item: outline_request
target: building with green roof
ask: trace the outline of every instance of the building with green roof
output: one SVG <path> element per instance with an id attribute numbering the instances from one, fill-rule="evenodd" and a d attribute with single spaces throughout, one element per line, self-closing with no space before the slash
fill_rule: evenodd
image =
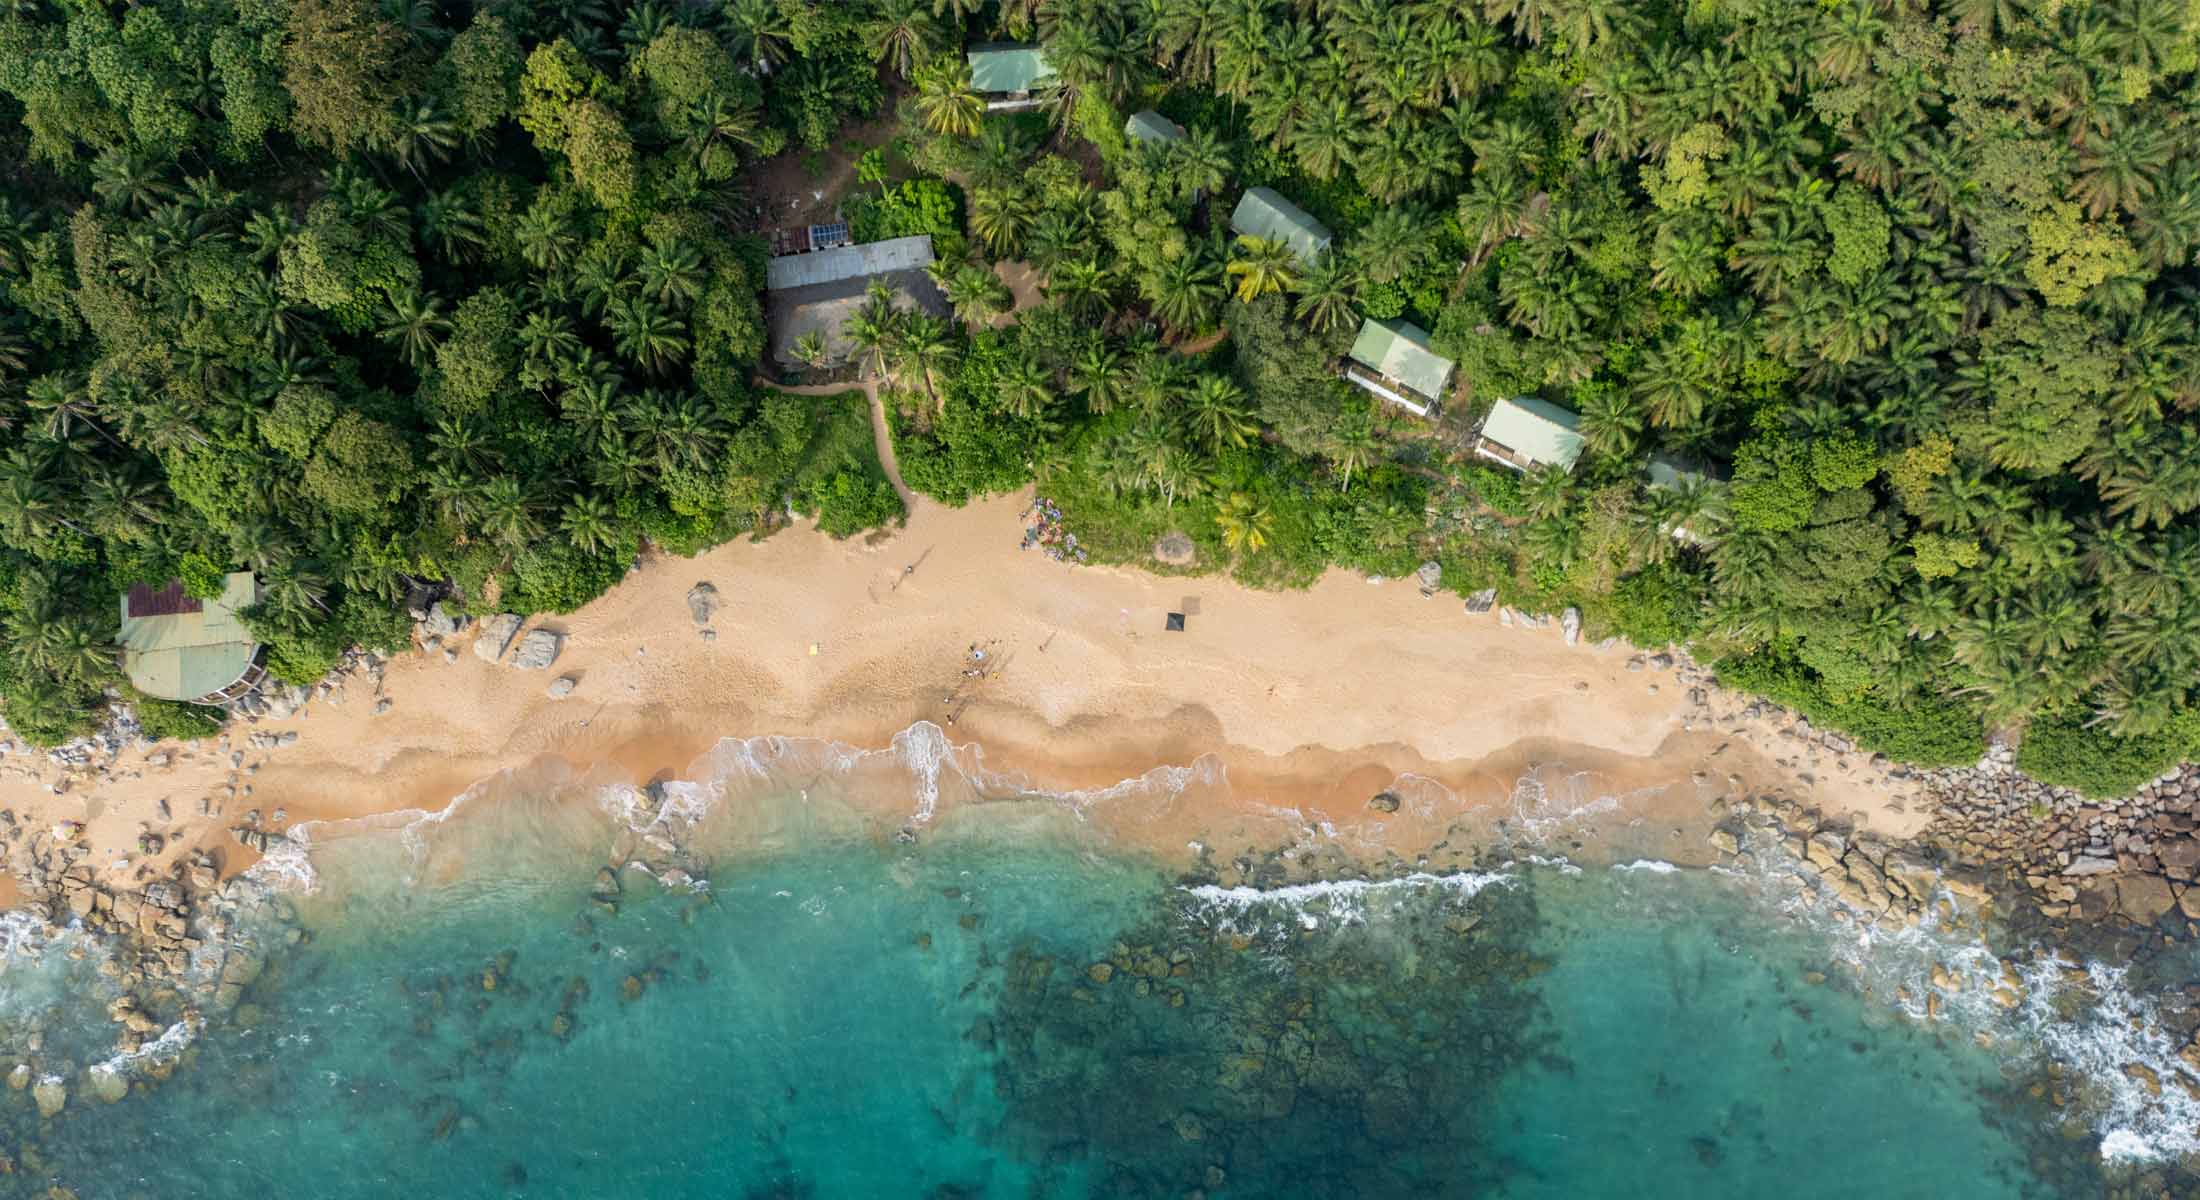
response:
<path id="1" fill-rule="evenodd" d="M 1330 246 L 1332 232 L 1307 213 L 1270 188 L 1256 186 L 1246 192 L 1232 214 L 1231 227 L 1237 235 L 1279 241 L 1290 247 L 1303 263 L 1310 264 Z"/>
<path id="2" fill-rule="evenodd" d="M 1552 465 L 1569 471 L 1579 456 L 1585 442 L 1578 430 L 1579 419 L 1576 413 L 1533 397 L 1499 400 L 1483 423 L 1475 448 L 1477 454 L 1518 470 L 1527 470 L 1540 465 Z"/>
<path id="3" fill-rule="evenodd" d="M 1425 417 L 1440 403 L 1448 388 L 1455 364 L 1431 350 L 1429 333 L 1408 321 L 1365 318 L 1342 371 L 1344 379 L 1389 402 Z"/>
<path id="4" fill-rule="evenodd" d="M 134 687 L 148 696 L 168 700 L 220 703 L 240 697 L 259 682 L 258 645 L 239 614 L 259 601 L 256 580 L 248 571 L 228 574 L 220 596 L 204 600 L 189 595 L 180 581 L 172 580 L 158 588 L 143 584 L 132 587 L 122 598 L 118 641 L 124 651 L 124 668 Z"/>
<path id="5" fill-rule="evenodd" d="M 1131 139 L 1153 143 L 1170 143 L 1183 141 L 1186 135 L 1184 128 L 1153 110 L 1149 109 L 1134 114 L 1126 121 L 1125 132 Z"/>
<path id="6" fill-rule="evenodd" d="M 1040 46 L 1019 44 L 991 44 L 970 48 L 965 54 L 971 71 L 973 90 L 986 97 L 988 111 L 1010 111 L 1035 107 L 1039 101 L 1032 94 L 1054 74 Z"/>

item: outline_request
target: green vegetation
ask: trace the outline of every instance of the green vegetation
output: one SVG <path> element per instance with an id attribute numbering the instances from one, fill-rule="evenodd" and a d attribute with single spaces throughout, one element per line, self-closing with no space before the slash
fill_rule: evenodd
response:
<path id="1" fill-rule="evenodd" d="M 1203 565 L 1261 585 L 1303 585 L 1330 564 L 1391 575 L 1437 560 L 1448 586 L 1543 610 L 1577 604 L 1593 633 L 1690 642 L 1724 674 L 1900 758 L 1953 763 L 1977 753 L 1984 728 L 2033 726 L 2026 762 L 2089 790 L 2125 786 L 2192 752 L 2200 653 L 2200 325 L 2193 319 L 2200 212 L 2200 11 L 2181 0 L 1407 4 L 1093 0 L 745 0 L 718 8 L 495 5 L 447 23 L 433 7 L 285 0 L 266 6 L 21 7 L 0 18 L 0 104 L 26 207 L 0 228 L 0 394 L 6 397 L 0 680 L 9 719 L 36 738 L 76 728 L 113 672 L 101 646 L 119 585 L 248 565 L 270 582 L 263 622 L 286 678 L 324 662 L 357 613 L 431 577 L 564 608 L 603 587 L 644 540 L 687 550 L 766 525 L 790 504 L 844 534 L 893 516 L 892 494 L 827 401 L 801 426 L 748 380 L 762 347 L 756 245 L 737 233 L 743 173 L 765 156 L 825 149 L 898 90 L 900 137 L 862 162 L 844 207 L 861 238 L 932 233 L 953 322 L 872 304 L 847 329 L 887 392 L 906 481 L 949 504 L 1036 481 L 1099 559 L 1146 562 L 1157 537 L 1189 536 Z M 1364 315 L 1412 320 L 1459 366 L 1459 390 L 1434 424 L 1380 409 L 1333 370 Z M 1579 412 L 1588 450 L 1572 470 L 1510 475 L 1465 453 L 1474 421 L 1496 397 L 1531 393 Z M 959 54 L 968 40 L 1040 40 L 1057 77 L 1036 113 L 987 114 Z M 1226 228 L 1230 205 L 1251 185 L 1273 186 L 1335 234 L 1313 262 Z M 1002 329 L 1004 260 L 1031 271 L 1042 299 Z M 1656 451 L 1712 464 L 1708 476 L 1648 487 L 1642 465 Z M 1186 128 L 1181 142 L 1127 139 L 1124 117 L 1151 106 Z"/>
<path id="2" fill-rule="evenodd" d="M 226 714 L 220 709 L 199 705 L 150 699 L 139 699 L 134 702 L 135 712 L 145 736 L 153 739 L 193 740 L 212 736 L 219 731 Z"/>

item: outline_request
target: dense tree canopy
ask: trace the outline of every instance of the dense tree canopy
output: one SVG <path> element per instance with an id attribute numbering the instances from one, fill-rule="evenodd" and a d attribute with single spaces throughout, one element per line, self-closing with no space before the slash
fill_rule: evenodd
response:
<path id="1" fill-rule="evenodd" d="M 1135 558 L 1171 530 L 1253 582 L 1303 582 L 1328 563 L 1391 574 L 1435 558 L 1453 585 L 1558 606 L 1645 641 L 1692 640 L 1730 675 L 1913 758 L 1960 759 L 1989 727 L 2040 726 L 2060 762 L 2091 738 L 2145 769 L 2194 751 L 2200 655 L 2200 323 L 2192 297 L 2200 224 L 2200 15 L 2186 0 L 1461 0 L 947 0 L 737 0 L 700 6 L 362 4 L 359 0 L 105 4 L 17 4 L 0 17 L 0 89 L 16 203 L 0 225 L 0 374 L 7 714 L 28 732 L 72 729 L 113 675 L 104 617 L 120 584 L 201 564 L 251 566 L 271 582 L 260 620 L 289 671 L 309 672 L 417 578 L 544 605 L 585 599 L 643 539 L 689 548 L 765 523 L 790 495 L 877 519 L 878 481 L 834 409 L 760 395 L 759 251 L 739 231 L 747 169 L 771 155 L 822 151 L 896 96 L 901 132 L 864 171 L 867 232 L 934 231 L 953 323 L 873 306 L 850 329 L 891 389 L 910 483 L 948 501 L 1041 478 L 1108 557 Z M 1362 316 L 1412 319 L 1459 365 L 1459 393 L 1434 425 L 1406 423 L 1334 377 Z M 1589 449 L 1573 470 L 1510 477 L 1461 451 L 1493 398 L 1534 393 L 1578 412 Z M 1040 41 L 1055 72 L 1038 113 L 988 114 L 959 49 L 996 36 Z M 1227 230 L 1228 206 L 1249 185 L 1275 186 L 1337 234 L 1315 261 Z M 1002 259 L 1032 271 L 1042 300 L 1006 325 Z M 1173 143 L 1127 138 L 1124 116 L 1153 106 L 1186 129 Z M 1653 453 L 1708 465 L 1703 478 L 1649 486 Z"/>

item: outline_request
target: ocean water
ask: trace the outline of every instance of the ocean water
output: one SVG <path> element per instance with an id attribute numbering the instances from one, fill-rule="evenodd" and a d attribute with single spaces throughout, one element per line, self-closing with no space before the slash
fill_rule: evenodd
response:
<path id="1" fill-rule="evenodd" d="M 742 849 L 711 864 L 706 885 L 626 870 L 607 905 L 595 869 L 633 839 L 579 795 L 601 784 L 553 773 L 510 779 L 451 819 L 411 819 L 317 843 L 318 892 L 285 901 L 263 933 L 279 952 L 235 1012 L 208 1023 L 164 1079 L 126 1063 L 134 1094 L 103 1105 L 73 1075 L 67 1108 L 41 1121 L 26 1091 L 0 1091 L 0 1195 L 85 1197 L 1508 1197 L 2041 1197 L 2098 1195 L 2104 1133 L 2118 1128 L 2111 1094 L 2083 1119 L 2029 1094 L 2068 1012 L 2007 1013 L 1966 1001 L 1921 1021 L 1907 987 L 1935 960 L 1986 970 L 1931 932 L 1873 941 L 1745 874 L 1495 858 L 1472 871 L 1256 889 L 1188 881 L 1090 835 L 1064 806 L 1040 802 L 946 807 L 911 840 L 875 837 L 818 773 L 774 776 L 738 755 L 750 786 L 702 815 Z M 108 1029 L 96 959 L 58 944 L 0 967 L 0 1021 L 41 1023 L 46 1060 L 94 1061 Z"/>

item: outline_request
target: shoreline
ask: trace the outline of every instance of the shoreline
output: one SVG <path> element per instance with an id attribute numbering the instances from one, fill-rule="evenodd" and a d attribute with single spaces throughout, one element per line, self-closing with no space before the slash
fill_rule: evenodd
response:
<path id="1" fill-rule="evenodd" d="M 563 634 L 563 652 L 547 671 L 482 661 L 470 648 L 479 624 L 389 659 L 356 658 L 348 671 L 207 743 L 122 747 L 108 763 L 66 768 L 33 751 L 0 759 L 0 803 L 18 817 L 8 873 L 37 889 L 36 835 L 79 821 L 69 854 L 109 885 L 143 884 L 199 851 L 217 856 L 224 878 L 248 869 L 256 855 L 232 836 L 240 824 L 264 832 L 414 809 L 431 813 L 497 772 L 552 754 L 581 771 L 610 766 L 640 783 L 682 773 L 724 738 L 817 737 L 872 749 L 920 721 L 981 747 L 986 767 L 1052 792 L 1110 788 L 1155 768 L 1213 757 L 1227 771 L 1237 808 L 1191 821 L 1283 809 L 1380 839 L 1439 841 L 1369 808 L 1368 801 L 1401 775 L 1434 779 L 1468 810 L 1498 806 L 1532 765 L 1593 771 L 1617 793 L 1646 798 L 1636 815 L 1660 822 L 1703 811 L 1702 787 L 1781 796 L 1898 838 L 1925 829 L 1917 783 L 1860 753 L 1839 753 L 1785 738 L 1767 707 L 1709 685 L 1707 673 L 1622 646 L 1568 645 L 1559 632 L 1469 613 L 1452 593 L 1423 597 L 1410 579 L 1375 583 L 1334 570 L 1305 593 L 1253 592 L 1225 579 L 1060 564 L 1017 549 L 1024 495 L 952 509 L 926 505 L 894 536 L 837 542 L 804 527 L 685 559 L 655 555 L 583 610 L 526 623 Z M 1196 837 L 1176 821 L 1121 834 L 1166 856 Z M 716 610 L 698 623 L 688 593 L 699 582 L 714 587 Z M 1188 630 L 1165 632 L 1162 616 L 1188 610 Z M 575 684 L 562 700 L 545 690 L 564 677 Z"/>

